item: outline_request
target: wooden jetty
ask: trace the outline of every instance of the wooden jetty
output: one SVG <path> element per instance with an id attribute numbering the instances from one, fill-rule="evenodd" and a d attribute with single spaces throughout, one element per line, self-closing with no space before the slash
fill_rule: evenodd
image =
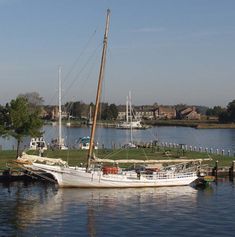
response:
<path id="1" fill-rule="evenodd" d="M 214 176 L 216 181 L 217 178 L 224 177 L 229 177 L 230 180 L 233 181 L 235 177 L 235 161 L 232 161 L 232 163 L 230 167 L 219 167 L 219 161 L 217 160 L 214 167 L 209 167 L 201 168 L 200 173 L 202 174 L 204 173 L 205 175 Z"/>
<path id="2" fill-rule="evenodd" d="M 29 181 L 33 179 L 33 177 L 29 175 L 28 176 L 26 172 L 19 171 L 15 171 L 10 169 L 5 169 L 5 171 L 4 169 L 0 175 L 0 183 L 10 182 L 21 181 Z"/>
<path id="3" fill-rule="evenodd" d="M 7 183 L 19 181 L 37 181 L 35 180 L 42 181 L 48 181 L 56 183 L 55 182 L 55 181 L 51 175 L 47 173 L 43 172 L 30 172 L 26 170 L 22 171 L 17 170 L 13 170 L 9 168 L 4 170 L 2 171 L 4 172 L 0 173 L 0 183 Z"/>

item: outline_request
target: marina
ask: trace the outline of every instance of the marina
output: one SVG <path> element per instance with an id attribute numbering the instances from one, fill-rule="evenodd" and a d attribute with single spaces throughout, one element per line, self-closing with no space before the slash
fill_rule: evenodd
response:
<path id="1" fill-rule="evenodd" d="M 143 161 L 137 160 L 119 160 L 115 161 L 108 159 L 97 159 L 95 154 L 94 154 L 97 119 L 100 108 L 100 103 L 102 84 L 104 77 L 108 39 L 110 20 L 110 15 L 111 11 L 107 9 L 105 28 L 103 43 L 102 54 L 97 87 L 95 107 L 93 121 L 91 131 L 89 147 L 85 166 L 78 167 L 69 165 L 69 163 L 61 160 L 59 157 L 53 158 L 45 158 L 40 155 L 32 155 L 25 153 L 18 155 L 16 162 L 21 168 L 31 172 L 38 171 L 45 172 L 52 175 L 59 187 L 64 188 L 72 187 L 75 188 L 128 188 L 151 187 L 182 186 L 189 185 L 198 178 L 199 166 L 201 160 L 188 161 L 184 160 L 177 164 L 168 166 L 152 171 L 151 174 L 146 171 L 142 172 L 137 172 L 134 168 L 130 170 L 124 170 L 118 165 L 121 163 L 129 163 L 138 164 Z M 132 134 L 132 116 L 131 97 L 129 94 L 129 100 L 127 103 L 127 109 L 130 103 L 130 113 L 127 112 L 127 123 L 130 116 L 131 141 L 130 141 L 133 145 Z M 102 163 L 111 163 L 116 166 L 105 170 L 104 172 L 105 167 Z M 59 107 L 59 131 L 61 135 L 61 105 Z M 60 81 L 61 67 L 59 73 L 59 83 Z M 152 159 L 151 164 L 154 164 L 156 161 Z M 59 99 L 60 105 L 61 103 L 61 93 Z M 18 153 L 19 144 L 16 151 Z M 20 141 L 18 138 L 18 145 Z"/>
<path id="2" fill-rule="evenodd" d="M 2 57 L 1 65 L 0 121 L 0 236 L 18 236 L 29 237 L 60 236 L 109 237 L 144 236 L 207 237 L 235 236 L 235 147 L 234 50 L 234 4 L 231 0 L 225 4 L 218 1 L 196 1 L 170 2 L 150 0 L 146 2 L 142 1 L 93 1 L 44 1 L 40 2 L 24 0 L 20 1 L 0 1 L 0 11 L 2 35 L 0 44 Z"/>
<path id="3" fill-rule="evenodd" d="M 160 127 L 155 126 L 144 130 L 133 130 L 133 140 L 139 144 L 143 143 L 146 144 L 156 140 L 164 146 L 173 146 L 173 144 L 182 144 L 187 145 L 188 150 L 190 150 L 190 146 L 198 151 L 200 150 L 205 152 L 207 147 L 208 152 L 217 153 L 222 154 L 222 150 L 226 156 L 230 150 L 230 156 L 234 156 L 235 146 L 235 129 L 199 129 L 184 127 L 174 127 L 170 126 Z M 114 147 L 119 148 L 130 141 L 130 131 L 126 130 L 111 128 L 98 127 L 97 130 L 96 138 L 99 148 L 112 148 Z M 89 136 L 90 132 L 90 127 L 70 127 L 62 126 L 62 130 L 69 148 L 72 149 L 75 145 L 77 140 L 81 137 Z M 48 125 L 45 125 L 42 129 L 44 133 L 43 137 L 47 145 L 57 133 L 57 127 Z M 0 146 L 1 150 L 11 150 L 16 149 L 16 141 L 12 138 L 5 139 L 1 137 L 0 140 Z M 30 139 L 25 138 L 22 149 L 29 147 Z"/>
<path id="4" fill-rule="evenodd" d="M 209 175 L 218 175 L 218 177 L 230 177 L 232 173 L 231 172 L 231 168 L 233 165 L 235 137 L 235 129 L 218 129 L 214 130 L 208 129 L 198 129 L 182 127 L 152 127 L 145 130 L 133 130 L 133 137 L 134 141 L 141 145 L 141 149 L 152 149 L 148 148 L 152 143 L 154 141 L 158 140 L 158 143 L 162 150 L 179 149 L 181 150 L 181 155 L 183 155 L 182 147 L 185 148 L 186 154 L 190 154 L 191 150 L 202 153 L 201 157 L 207 158 L 209 156 L 215 159 L 207 168 L 205 172 Z M 126 130 L 121 130 L 113 128 L 108 128 L 98 127 L 96 137 L 98 149 L 95 153 L 99 154 L 102 149 L 112 149 L 117 150 L 130 141 L 130 131 Z M 90 133 L 90 127 L 70 127 L 62 126 L 63 134 L 65 134 L 66 142 L 69 146 L 70 150 L 64 151 L 65 161 L 68 153 L 72 154 L 76 152 L 73 147 L 78 136 L 85 136 Z M 14 145 L 14 139 L 6 139 L 0 138 L 0 143 L 2 148 L 2 152 L 12 153 L 12 159 L 14 159 L 14 151 L 11 151 Z M 45 142 L 50 141 L 58 131 L 56 127 L 47 125 L 43 127 Z M 23 147 L 29 146 L 30 140 L 26 138 Z M 225 158 L 215 158 L 222 155 Z M 85 161 L 77 161 L 78 164 Z M 144 154 L 142 150 L 138 153 Z M 35 151 L 34 154 L 38 154 L 38 151 Z M 174 148 L 178 144 L 179 148 Z M 69 161 L 73 160 L 72 156 Z M 8 168 L 1 167 L 5 170 Z M 78 156 L 82 156 L 78 152 Z M 217 159 L 219 163 L 215 163 Z"/>

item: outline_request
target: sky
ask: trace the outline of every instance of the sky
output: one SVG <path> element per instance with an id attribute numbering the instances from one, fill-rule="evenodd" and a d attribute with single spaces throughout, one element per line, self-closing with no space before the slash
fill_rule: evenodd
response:
<path id="1" fill-rule="evenodd" d="M 133 104 L 140 105 L 156 103 L 166 105 L 173 105 L 181 103 L 191 105 L 203 105 L 211 107 L 218 105 L 225 107 L 230 102 L 235 99 L 235 0 L 39 0 L 0 0 L 0 104 L 4 104 L 22 93 L 37 92 L 44 98 L 45 104 L 57 104 L 58 90 L 58 67 L 62 66 L 62 85 L 63 103 L 70 101 L 82 101 L 89 103 L 95 100 L 95 96 L 99 70 L 106 13 L 108 7 L 111 11 L 110 28 L 102 98 L 104 102 L 119 104 L 125 104 L 127 94 L 131 91 Z"/>

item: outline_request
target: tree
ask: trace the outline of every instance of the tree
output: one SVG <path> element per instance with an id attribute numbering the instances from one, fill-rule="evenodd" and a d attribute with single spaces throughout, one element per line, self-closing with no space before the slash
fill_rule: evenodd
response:
<path id="1" fill-rule="evenodd" d="M 233 100 L 233 101 L 229 103 L 227 107 L 227 111 L 229 115 L 230 119 L 230 122 L 235 122 L 235 100 Z"/>
<path id="2" fill-rule="evenodd" d="M 207 109 L 206 114 L 208 116 L 219 116 L 223 111 L 224 113 L 224 109 L 222 107 L 218 106 L 215 106 L 212 108 Z"/>
<path id="3" fill-rule="evenodd" d="M 114 104 L 107 105 L 109 104 L 107 103 L 103 103 L 101 113 L 101 119 L 106 120 L 112 120 L 117 118 L 118 114 L 118 110 L 116 105 Z"/>
<path id="4" fill-rule="evenodd" d="M 32 106 L 33 107 L 40 107 L 42 106 L 44 101 L 42 97 L 40 96 L 38 92 L 28 92 L 24 94 L 20 94 L 18 97 L 22 97 L 26 99 L 30 107 Z"/>
<path id="5" fill-rule="evenodd" d="M 41 134 L 40 130 L 43 124 L 42 120 L 39 117 L 39 112 L 38 108 L 32 109 L 27 101 L 27 99 L 23 97 L 17 97 L 16 99 L 11 101 L 9 106 L 7 106 L 3 109 L 0 112 L 1 133 L 0 134 L 2 136 L 11 136 L 15 138 L 17 142 L 17 146 L 16 157 L 20 156 L 19 155 L 19 150 L 20 144 L 25 136 L 30 136 L 34 137 L 41 136 Z"/>
<path id="6" fill-rule="evenodd" d="M 219 122 L 222 123 L 229 123 L 230 121 L 230 117 L 228 112 L 227 111 L 223 111 L 225 112 L 220 113 L 219 118 Z"/>
<path id="7" fill-rule="evenodd" d="M 110 118 L 111 117 L 108 103 L 102 103 L 101 108 L 101 119 L 104 120 L 109 120 Z"/>
<path id="8" fill-rule="evenodd" d="M 9 115 L 9 106 L 7 103 L 5 107 L 0 105 L 0 135 L 4 137 L 6 134 L 6 130 L 9 126 L 10 122 Z"/>
<path id="9" fill-rule="evenodd" d="M 115 119 L 117 118 L 118 114 L 118 110 L 116 105 L 114 104 L 110 104 L 109 108 L 111 115 L 112 119 L 116 120 Z"/>
<path id="10" fill-rule="evenodd" d="M 219 115 L 219 120 L 222 124 L 223 123 L 235 122 L 235 100 L 234 100 L 227 105 L 227 110 L 223 112 Z"/>
<path id="11" fill-rule="evenodd" d="M 71 114 L 72 116 L 77 118 L 81 118 L 82 114 L 82 105 L 80 101 L 76 101 L 78 102 L 74 102 L 71 107 Z"/>

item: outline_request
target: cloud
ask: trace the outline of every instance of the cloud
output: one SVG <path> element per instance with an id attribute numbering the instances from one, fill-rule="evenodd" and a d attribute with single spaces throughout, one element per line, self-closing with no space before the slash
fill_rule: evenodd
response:
<path id="1" fill-rule="evenodd" d="M 167 30 L 165 28 L 161 27 L 157 28 L 145 27 L 146 28 L 141 28 L 132 30 L 132 32 L 137 33 L 148 33 L 161 32 Z"/>

